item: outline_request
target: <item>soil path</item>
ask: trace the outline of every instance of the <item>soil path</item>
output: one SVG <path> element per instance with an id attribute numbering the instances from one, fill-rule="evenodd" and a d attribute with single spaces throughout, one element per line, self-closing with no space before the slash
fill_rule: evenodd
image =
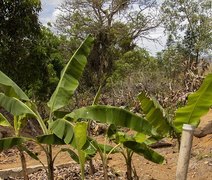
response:
<path id="1" fill-rule="evenodd" d="M 162 154 L 163 154 L 167 161 L 164 164 L 160 165 L 152 163 L 146 160 L 142 157 L 137 155 L 134 156 L 133 163 L 136 168 L 138 176 L 143 180 L 171 180 L 175 179 L 175 175 L 177 162 L 178 158 L 178 153 L 176 141 L 171 141 L 174 146 L 166 148 L 160 148 L 155 150 Z M 188 180 L 212 180 L 212 134 L 207 136 L 200 139 L 194 138 L 191 157 L 190 163 L 189 167 Z M 0 154 L 0 169 L 6 169 L 11 168 L 20 167 L 20 160 L 18 154 L 16 150 L 12 149 Z M 115 170 L 120 175 L 121 179 L 125 179 L 125 170 L 126 168 L 123 157 L 119 154 L 115 154 L 111 156 L 109 162 L 109 166 Z M 66 163 L 73 162 L 67 153 L 61 153 L 56 160 L 56 164 L 61 164 Z M 34 150 L 38 153 L 41 160 L 46 162 L 46 157 L 44 152 L 37 146 L 33 146 Z M 30 166 L 40 164 L 28 156 L 27 157 L 27 165 Z M 101 164 L 100 158 L 97 155 L 94 159 L 94 163 Z M 58 152 L 60 148 L 58 145 L 53 148 L 54 155 Z M 99 136 L 97 140 L 104 141 L 104 136 Z"/>

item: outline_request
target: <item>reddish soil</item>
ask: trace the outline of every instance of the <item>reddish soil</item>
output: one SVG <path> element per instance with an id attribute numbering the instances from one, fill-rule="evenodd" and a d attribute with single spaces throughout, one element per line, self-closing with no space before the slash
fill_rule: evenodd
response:
<path id="1" fill-rule="evenodd" d="M 139 178 L 145 180 L 171 180 L 175 179 L 176 167 L 178 158 L 178 154 L 177 145 L 175 140 L 169 140 L 174 145 L 171 147 L 162 148 L 154 149 L 166 157 L 166 162 L 161 165 L 155 164 L 146 160 L 142 157 L 137 155 L 134 156 L 133 163 L 136 168 Z M 212 179 L 212 135 L 207 136 L 200 139 L 194 138 L 191 157 L 188 174 L 188 180 L 208 180 Z M 9 150 L 0 154 L 0 170 L 5 169 L 17 167 L 20 167 L 20 160 L 18 154 L 16 150 Z M 120 175 L 120 179 L 125 179 L 125 170 L 126 168 L 123 157 L 119 154 L 115 154 L 110 156 L 109 165 L 116 173 Z M 65 163 L 72 162 L 71 158 L 65 153 L 61 153 L 56 160 L 56 164 L 61 164 Z M 46 160 L 46 157 L 39 147 L 35 146 L 34 148 L 38 153 L 41 160 L 44 161 Z M 34 160 L 27 156 L 27 165 L 30 166 L 40 164 Z M 102 164 L 98 155 L 94 159 L 94 164 Z M 53 150 L 55 154 L 59 149 L 59 146 L 55 146 Z M 101 136 L 97 138 L 101 141 L 105 138 Z"/>

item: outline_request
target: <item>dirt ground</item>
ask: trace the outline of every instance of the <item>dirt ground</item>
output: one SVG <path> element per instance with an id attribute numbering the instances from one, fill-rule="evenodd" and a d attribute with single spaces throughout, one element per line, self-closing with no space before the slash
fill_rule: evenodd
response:
<path id="1" fill-rule="evenodd" d="M 142 157 L 137 155 L 134 156 L 133 163 L 136 168 L 138 176 L 143 180 L 175 180 L 176 167 L 178 158 L 178 151 L 177 144 L 175 140 L 168 140 L 174 145 L 171 147 L 162 148 L 154 149 L 165 156 L 166 161 L 161 165 L 156 164 L 146 160 Z M 200 139 L 194 138 L 193 142 L 192 151 L 189 168 L 188 175 L 188 180 L 212 180 L 212 135 L 208 135 Z M 21 166 L 19 157 L 17 151 L 12 149 L 7 151 L 0 154 L 0 170 L 19 167 Z M 109 166 L 119 175 L 119 179 L 126 179 L 125 172 L 126 167 L 124 161 L 123 157 L 119 154 L 114 154 L 110 156 L 109 162 Z M 73 162 L 67 153 L 61 153 L 56 160 L 56 164 L 63 164 Z M 44 161 L 46 160 L 46 156 L 39 147 L 35 146 L 34 150 L 38 153 L 41 160 Z M 40 164 L 36 161 L 27 156 L 27 165 L 30 166 Z M 100 158 L 97 155 L 94 159 L 94 164 L 101 164 Z M 55 146 L 53 149 L 54 154 L 59 150 L 59 146 Z M 103 135 L 97 138 L 103 141 Z"/>

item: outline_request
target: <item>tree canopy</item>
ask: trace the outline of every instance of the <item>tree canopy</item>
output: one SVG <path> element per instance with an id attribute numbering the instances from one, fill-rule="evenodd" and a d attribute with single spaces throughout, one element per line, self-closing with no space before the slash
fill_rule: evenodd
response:
<path id="1" fill-rule="evenodd" d="M 41 10 L 41 2 L 38 0 L 2 0 L 0 3 L 0 69 L 11 78 L 31 96 L 45 100 L 51 93 L 55 87 L 63 67 L 63 63 L 66 57 L 62 52 L 60 54 L 61 42 L 66 40 L 64 38 L 57 36 L 47 28 L 42 26 L 38 18 L 39 13 Z"/>
<path id="2" fill-rule="evenodd" d="M 111 73 L 114 67 L 114 61 L 119 59 L 120 55 L 126 52 L 134 49 L 136 40 L 143 38 L 148 38 L 148 35 L 151 30 L 156 28 L 161 22 L 159 18 L 157 9 L 156 2 L 151 0 L 147 1 L 105 0 L 100 1 L 88 0 L 65 0 L 59 8 L 61 12 L 56 22 L 56 26 L 60 32 L 69 36 L 69 37 L 84 38 L 88 34 L 92 34 L 96 38 L 93 49 L 90 54 L 88 66 L 86 73 L 86 82 L 88 82 L 90 86 L 97 86 L 96 89 L 102 83 L 101 81 Z"/>
<path id="3" fill-rule="evenodd" d="M 164 24 L 166 29 L 169 33 L 178 43 L 180 40 L 183 46 L 186 51 L 188 59 L 190 59 L 190 65 L 194 60 L 197 64 L 199 61 L 200 55 L 208 52 L 212 48 L 211 44 L 212 38 L 212 25 L 211 27 L 212 20 L 211 1 L 209 0 L 202 1 L 192 0 L 179 0 L 173 1 L 169 0 L 165 0 L 162 6 L 162 10 L 164 17 Z M 184 34 L 183 39 L 182 34 Z"/>
<path id="4" fill-rule="evenodd" d="M 31 50 L 32 52 L 36 45 L 35 45 L 37 40 L 41 34 L 41 30 L 40 25 L 38 18 L 38 14 L 41 9 L 40 1 L 36 0 L 33 1 L 29 0 L 1 0 L 0 3 L 0 69 L 13 79 L 25 89 L 29 84 L 28 83 L 38 78 L 36 75 L 32 75 L 31 70 L 34 66 L 40 62 L 34 59 L 31 59 Z"/>

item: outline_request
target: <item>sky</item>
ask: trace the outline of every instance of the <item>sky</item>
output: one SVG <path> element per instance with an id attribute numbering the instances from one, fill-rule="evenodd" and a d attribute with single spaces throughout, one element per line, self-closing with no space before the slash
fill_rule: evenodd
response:
<path id="1" fill-rule="evenodd" d="M 62 0 L 41 0 L 42 6 L 42 11 L 39 16 L 40 20 L 43 25 L 46 25 L 48 22 L 53 23 L 55 22 L 56 18 L 59 13 L 59 10 L 56 8 L 64 1 Z M 143 41 L 139 42 L 138 43 L 139 46 L 146 49 L 154 56 L 156 55 L 156 53 L 164 49 L 164 48 L 166 41 L 166 37 L 163 32 L 163 28 L 159 28 L 152 32 L 150 33 L 150 37 L 153 38 L 157 38 L 159 42 L 160 43 L 155 43 L 151 41 L 149 41 L 145 39 Z"/>

